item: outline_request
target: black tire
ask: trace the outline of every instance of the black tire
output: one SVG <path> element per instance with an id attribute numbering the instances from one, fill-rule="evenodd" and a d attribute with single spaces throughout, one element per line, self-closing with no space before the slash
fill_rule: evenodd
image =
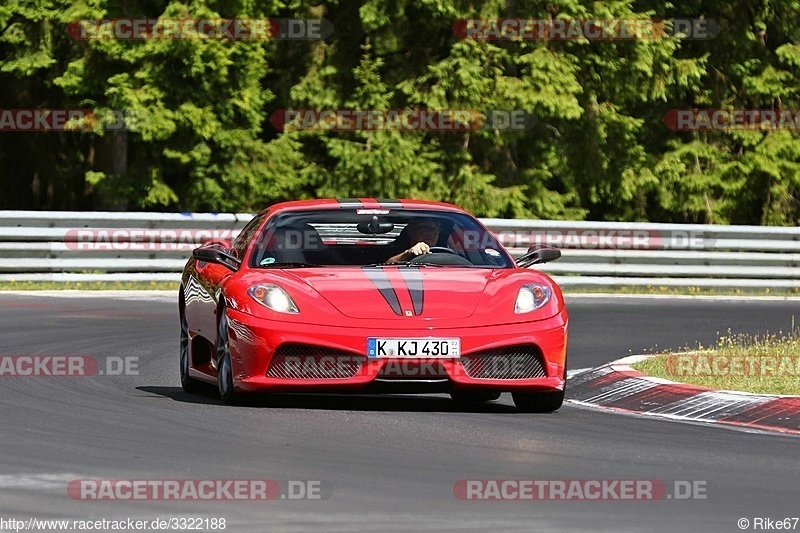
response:
<path id="1" fill-rule="evenodd" d="M 240 402 L 242 396 L 234 390 L 232 374 L 227 315 L 224 307 L 220 307 L 218 315 L 218 330 L 216 346 L 217 362 L 217 380 L 220 399 L 225 405 L 234 405 Z"/>
<path id="2" fill-rule="evenodd" d="M 189 335 L 188 322 L 185 311 L 185 298 L 182 289 L 179 294 L 180 341 L 180 350 L 179 365 L 180 381 L 182 389 L 188 393 L 194 393 L 198 392 L 202 389 L 203 383 L 189 376 L 190 354 Z"/>
<path id="3" fill-rule="evenodd" d="M 525 413 L 548 413 L 556 411 L 562 406 L 565 396 L 566 390 L 567 368 L 567 362 L 565 357 L 563 376 L 565 382 L 564 387 L 561 391 L 548 392 L 544 393 L 512 393 L 512 397 L 518 410 Z"/>
<path id="4" fill-rule="evenodd" d="M 452 399 L 460 403 L 483 403 L 496 400 L 500 398 L 502 392 L 492 391 L 474 391 L 466 390 L 464 391 L 454 391 L 450 393 Z"/>
<path id="5" fill-rule="evenodd" d="M 546 413 L 553 412 L 559 409 L 563 403 L 565 395 L 565 391 L 561 391 L 540 393 L 512 393 L 512 397 L 518 410 L 525 413 Z"/>

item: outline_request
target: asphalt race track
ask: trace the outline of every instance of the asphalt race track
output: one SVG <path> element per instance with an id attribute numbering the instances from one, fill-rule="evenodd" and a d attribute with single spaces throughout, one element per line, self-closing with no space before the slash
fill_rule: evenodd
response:
<path id="1" fill-rule="evenodd" d="M 242 407 L 223 407 L 214 394 L 187 395 L 178 384 L 178 323 L 174 296 L 155 295 L 101 298 L 0 294 L 0 355 L 83 354 L 105 361 L 109 357 L 138 357 L 138 375 L 75 377 L 2 377 L 0 389 L 0 517 L 94 519 L 194 517 L 225 517 L 228 532 L 334 531 L 546 531 L 550 530 L 673 531 L 739 531 L 738 519 L 800 517 L 800 442 L 798 438 L 627 416 L 568 404 L 552 415 L 517 414 L 508 395 L 489 405 L 459 410 L 447 396 L 279 396 L 260 399 Z M 755 332 L 789 330 L 793 313 L 800 317 L 798 301 L 567 297 L 571 318 L 569 368 L 591 367 L 646 349 L 713 343 L 718 331 Z M 327 499 L 292 501 L 80 501 L 67 495 L 68 481 L 83 478 L 138 479 L 230 479 L 321 480 L 331 490 Z M 657 479 L 671 486 L 675 479 L 706 483 L 707 499 L 642 501 L 461 501 L 454 496 L 453 486 L 459 479 Z"/>

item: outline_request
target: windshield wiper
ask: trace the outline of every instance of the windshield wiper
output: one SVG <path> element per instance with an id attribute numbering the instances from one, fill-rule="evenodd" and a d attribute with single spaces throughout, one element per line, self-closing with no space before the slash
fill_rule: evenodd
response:
<path id="1" fill-rule="evenodd" d="M 375 263 L 361 266 L 363 268 L 370 267 L 393 266 L 409 266 L 413 267 L 417 266 L 432 267 L 468 267 L 472 265 L 457 265 L 443 264 L 424 262 L 400 261 L 393 263 Z"/>
<path id="2" fill-rule="evenodd" d="M 281 262 L 275 262 L 267 264 L 260 265 L 261 268 L 284 267 L 318 267 L 322 265 L 299 261 L 283 261 Z"/>

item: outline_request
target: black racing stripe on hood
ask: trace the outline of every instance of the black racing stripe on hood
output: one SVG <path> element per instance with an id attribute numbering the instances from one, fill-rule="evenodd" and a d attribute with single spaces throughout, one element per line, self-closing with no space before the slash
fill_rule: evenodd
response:
<path id="1" fill-rule="evenodd" d="M 392 199 L 378 198 L 377 201 L 380 204 L 381 208 L 397 209 L 403 207 L 401 203 L 396 199 Z"/>
<path id="2" fill-rule="evenodd" d="M 363 208 L 363 203 L 359 199 L 355 198 L 345 198 L 335 200 L 339 203 L 341 208 Z"/>
<path id="3" fill-rule="evenodd" d="M 385 272 L 380 268 L 361 268 L 367 276 L 373 283 L 390 306 L 397 315 L 402 316 L 402 312 L 398 297 Z"/>
<path id="4" fill-rule="evenodd" d="M 424 301 L 424 290 L 422 280 L 422 275 L 419 269 L 414 268 L 412 269 L 401 269 L 400 271 L 409 291 L 413 306 L 415 315 L 419 315 L 422 313 Z"/>

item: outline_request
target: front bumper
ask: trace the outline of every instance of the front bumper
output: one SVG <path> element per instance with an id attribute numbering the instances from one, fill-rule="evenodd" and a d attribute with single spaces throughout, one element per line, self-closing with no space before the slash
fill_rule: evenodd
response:
<path id="1" fill-rule="evenodd" d="M 504 391 L 542 392 L 563 390 L 565 383 L 565 364 L 567 345 L 567 313 L 563 310 L 553 318 L 529 323 L 457 328 L 422 328 L 403 330 L 324 326 L 271 321 L 228 309 L 229 331 L 235 390 L 242 392 L 310 392 L 315 391 L 338 392 L 445 392 L 456 390 L 478 389 Z M 460 337 L 462 357 L 498 348 L 519 345 L 534 345 L 541 354 L 542 376 L 522 379 L 491 379 L 471 377 L 460 359 L 367 358 L 367 337 L 413 338 L 436 337 Z M 281 346 L 293 344 L 313 345 L 343 352 L 364 363 L 352 376 L 318 379 L 269 377 L 268 373 L 272 359 Z"/>

